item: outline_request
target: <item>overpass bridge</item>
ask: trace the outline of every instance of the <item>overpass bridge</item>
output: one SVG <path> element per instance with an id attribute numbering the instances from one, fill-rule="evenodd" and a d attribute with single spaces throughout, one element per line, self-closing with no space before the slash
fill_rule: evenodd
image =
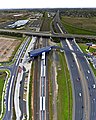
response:
<path id="1" fill-rule="evenodd" d="M 81 35 L 73 34 L 69 34 L 55 33 L 51 33 L 50 31 L 48 32 L 40 32 L 42 31 L 38 32 L 34 32 L 21 30 L 12 30 L 4 29 L 0 29 L 0 33 L 3 34 L 8 34 L 6 33 L 14 34 L 12 33 L 18 34 L 22 34 L 23 36 L 23 34 L 31 36 L 35 36 L 39 37 L 43 36 L 41 37 L 50 37 L 55 38 L 53 37 L 60 38 L 83 38 L 92 39 L 96 39 L 96 36 L 90 35 Z"/>
<path id="2" fill-rule="evenodd" d="M 72 52 L 76 54 L 78 56 L 82 56 L 80 57 L 84 56 L 89 57 L 91 56 L 85 53 L 81 53 L 77 51 L 74 52 L 73 50 L 68 50 L 65 48 L 64 48 L 57 46 L 47 46 L 45 47 L 44 47 L 30 51 L 28 53 L 30 58 L 32 58 L 40 55 L 44 52 L 48 53 L 49 52 L 53 49 L 57 50 L 61 50 L 61 52 L 65 52 L 64 51 L 68 52 Z"/>

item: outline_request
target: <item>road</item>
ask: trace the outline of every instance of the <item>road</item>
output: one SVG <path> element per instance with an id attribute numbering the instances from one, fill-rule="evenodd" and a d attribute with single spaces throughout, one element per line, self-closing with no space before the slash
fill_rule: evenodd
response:
<path id="1" fill-rule="evenodd" d="M 91 69 L 87 59 L 86 58 L 82 56 L 81 58 L 81 56 L 77 56 L 82 68 L 84 74 L 87 82 L 87 86 L 89 91 L 90 99 L 90 120 L 95 120 L 96 118 L 96 89 L 93 88 L 92 85 L 96 85 L 96 79 Z M 82 52 L 78 47 L 78 46 L 75 41 L 75 39 L 73 42 L 69 40 L 70 44 L 72 44 L 72 46 L 74 50 L 75 51 L 79 51 L 81 53 Z"/>
<path id="2" fill-rule="evenodd" d="M 76 120 L 80 120 L 84 118 L 85 116 L 84 116 L 86 112 L 86 115 L 90 114 L 88 113 L 90 112 L 86 110 L 85 108 L 88 108 L 88 109 L 89 110 L 89 108 L 90 107 L 86 107 L 89 105 L 86 105 L 86 101 L 88 97 L 88 93 L 87 95 L 88 92 L 84 92 L 84 86 L 82 84 L 81 78 L 82 78 L 80 67 L 75 53 L 71 53 L 72 47 L 68 39 L 61 39 L 61 43 L 64 49 L 65 47 L 66 49 L 65 53 L 67 61 L 67 62 L 71 76 L 72 83 L 73 87 L 73 119 Z M 64 33 L 65 31 L 66 30 L 62 29 L 61 24 L 59 26 L 59 23 L 61 23 L 59 19 L 59 14 L 57 13 L 58 14 L 54 17 L 56 18 L 55 24 L 55 28 L 56 28 L 58 32 Z M 88 120 L 89 120 L 89 116 L 88 116 Z M 73 39 L 69 40 L 72 41 L 72 40 Z M 90 102 L 89 100 L 88 103 Z M 70 52 L 68 52 L 69 50 Z"/>
<path id="3" fill-rule="evenodd" d="M 64 47 L 74 51 L 73 55 L 74 54 L 75 54 L 77 60 L 74 60 L 74 62 L 78 61 L 78 67 L 80 67 L 79 73 L 81 74 L 79 82 L 79 85 L 81 80 L 82 85 L 77 88 L 76 87 L 76 90 L 74 85 L 74 93 L 77 93 L 78 91 L 77 90 L 81 88 L 84 88 L 81 90 L 84 90 L 78 93 L 80 93 L 84 94 L 83 95 L 83 99 L 84 103 L 83 107 L 80 107 L 81 103 L 79 102 L 77 105 L 78 106 L 76 109 L 76 99 L 79 100 L 77 94 L 75 96 L 75 119 L 78 120 L 76 119 L 80 120 L 78 119 L 94 120 L 96 119 L 96 96 L 95 98 L 96 92 L 96 88 L 93 86 L 96 86 L 96 79 L 92 71 L 88 62 L 88 61 L 85 56 L 78 56 L 78 53 L 80 53 L 82 53 L 82 52 L 79 48 L 76 42 L 75 43 L 75 39 L 67 39 L 69 40 L 65 39 L 67 40 L 61 40 L 61 42 L 63 46 Z M 69 67 L 71 64 L 71 70 L 70 68 L 71 74 L 72 76 L 72 68 L 74 68 L 74 66 L 76 70 L 76 65 L 75 67 L 74 64 L 72 64 L 71 60 L 69 60 L 74 58 L 70 57 L 69 53 L 66 53 L 68 51 L 65 51 L 65 52 L 67 60 Z M 59 26 L 60 21 L 59 16 L 59 14 L 57 14 L 55 24 L 56 22 L 55 27 L 57 27 L 58 31 L 64 33 L 63 31 L 64 31 L 61 26 L 63 25 L 60 24 Z M 77 116 L 81 113 L 78 113 L 79 110 L 81 110 L 84 109 L 83 114 L 82 112 L 81 116 Z M 75 86 L 77 87 L 75 80 L 74 82 L 73 82 Z M 75 76 L 77 75 L 76 71 L 74 71 Z M 74 52 L 78 52 L 77 51 L 79 52 L 77 53 Z M 74 79 L 75 78 L 71 79 L 74 80 Z M 80 94 L 79 97 L 81 96 Z"/>
<path id="4" fill-rule="evenodd" d="M 74 57 L 71 52 L 69 52 L 65 51 L 65 53 L 69 69 L 70 73 L 71 73 L 71 77 L 73 88 L 73 95 L 74 99 L 73 97 L 74 101 L 73 99 L 74 103 L 73 102 L 74 110 L 73 108 L 74 113 L 72 114 L 74 114 L 73 118 L 75 119 L 73 120 L 82 120 L 80 119 L 84 117 L 83 116 L 84 110 L 82 106 L 84 106 L 83 100 L 83 94 L 82 95 L 82 96 L 79 96 L 79 93 L 83 93 L 84 92 L 82 90 L 82 86 L 80 80 L 78 83 L 77 79 L 80 78 L 81 78 L 79 72 L 77 64 Z M 66 47 L 69 51 L 69 48 L 65 40 L 62 40 L 61 42 L 63 47 Z"/>
<path id="5" fill-rule="evenodd" d="M 52 33 L 54 32 L 50 33 L 50 31 L 48 32 L 34 32 L 30 31 L 18 30 L 12 30 L 0 29 L 0 33 L 3 33 L 1 34 L 6 33 L 10 33 L 11 34 L 16 33 L 17 34 L 18 33 L 24 35 L 24 34 L 27 35 L 31 36 L 42 37 L 40 36 L 45 37 L 51 37 L 64 38 L 85 38 L 92 39 L 96 39 L 96 36 L 90 35 L 85 35 L 71 34 L 66 33 L 68 34 L 64 33 L 66 32 L 62 33 Z M 61 27 L 61 26 L 60 25 L 60 27 Z M 63 28 L 63 27 L 62 26 L 62 28 Z"/>
<path id="6" fill-rule="evenodd" d="M 80 54 L 83 54 L 81 50 L 78 47 L 75 41 L 75 39 L 69 39 L 70 38 L 75 38 L 73 37 L 82 38 L 87 38 L 91 39 L 92 38 L 96 39 L 96 36 L 84 35 L 77 35 L 69 34 L 65 31 L 60 22 L 59 16 L 57 16 L 55 20 L 54 18 L 55 23 L 56 24 L 54 24 L 58 32 L 59 33 L 53 33 L 55 32 L 50 33 L 44 32 L 31 32 L 15 30 L 8 30 L 0 29 L 0 32 L 21 33 L 20 34 L 39 36 L 43 36 L 39 39 L 38 37 L 37 49 L 38 48 L 47 46 L 48 44 L 48 38 L 42 38 L 43 37 L 56 37 L 60 38 L 61 43 L 64 49 L 67 49 L 64 51 L 65 53 L 68 66 L 71 76 L 73 88 L 74 101 L 73 99 L 74 104 L 73 107 L 74 107 L 73 112 L 73 119 L 76 120 L 86 119 L 87 120 L 95 120 L 96 118 L 96 88 L 94 88 L 94 84 L 96 87 L 96 78 L 95 78 L 91 69 L 88 63 L 88 62 L 84 56 L 85 55 L 80 56 Z M 49 94 L 48 79 L 48 75 L 47 64 L 48 66 L 47 59 L 47 54 L 45 60 L 46 66 L 44 67 L 45 66 L 42 66 L 42 61 L 40 56 L 35 58 L 34 61 L 34 102 L 33 100 L 34 104 L 34 120 L 49 120 Z M 13 111 L 13 103 L 14 91 L 14 87 L 17 75 L 18 67 L 22 57 L 24 55 L 24 51 L 26 51 L 26 47 L 28 44 L 30 40 L 30 36 L 23 44 L 20 51 L 18 52 L 16 62 L 11 66 L 7 67 L 0 67 L 1 69 L 6 68 L 10 69 L 11 73 L 11 75 L 10 79 L 8 83 L 6 95 L 6 102 L 5 100 L 6 106 L 6 113 L 3 119 L 4 120 L 10 120 L 12 119 Z M 23 99 L 25 75 L 25 73 L 23 75 L 22 79 L 22 83 L 20 89 L 20 99 L 19 104 L 21 112 L 20 119 L 24 118 L 23 117 Z M 43 77 L 41 76 L 40 75 L 42 71 L 42 68 L 45 75 Z M 24 60 L 23 63 L 27 61 L 26 60 Z M 42 107 L 41 109 L 40 105 L 41 103 Z M 26 55 L 25 59 L 28 57 Z M 25 69 L 24 67 L 24 71 L 25 72 Z M 69 38 L 68 39 L 64 39 L 67 38 Z M 46 71 L 45 68 L 45 67 L 46 67 Z"/>
<path id="7" fill-rule="evenodd" d="M 11 74 L 10 81 L 9 79 L 8 86 L 6 92 L 6 112 L 4 117 L 3 120 L 11 120 L 12 118 L 13 112 L 12 108 L 13 110 L 13 99 L 14 93 L 13 95 L 14 91 L 14 88 L 16 76 L 17 72 L 18 66 L 22 57 L 24 50 L 26 50 L 26 46 L 27 46 L 30 40 L 29 37 L 23 44 L 21 50 L 18 55 L 17 58 L 16 62 L 13 64 L 13 68 Z"/>

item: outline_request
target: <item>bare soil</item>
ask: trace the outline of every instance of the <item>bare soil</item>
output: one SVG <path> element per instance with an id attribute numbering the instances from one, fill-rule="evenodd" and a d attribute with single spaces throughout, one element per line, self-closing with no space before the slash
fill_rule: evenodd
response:
<path id="1" fill-rule="evenodd" d="M 20 40 L 18 40 L 11 38 L 0 37 L 0 62 L 4 62 L 8 61 L 10 57 L 11 57 L 13 52 L 18 45 L 20 44 Z"/>

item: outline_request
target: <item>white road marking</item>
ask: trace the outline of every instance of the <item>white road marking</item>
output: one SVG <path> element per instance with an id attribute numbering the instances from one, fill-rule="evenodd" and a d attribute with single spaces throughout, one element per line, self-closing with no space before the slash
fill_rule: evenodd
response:
<path id="1" fill-rule="evenodd" d="M 11 94 L 11 90 L 14 77 L 14 76 L 13 74 L 11 81 L 10 87 L 9 90 L 8 103 L 8 111 L 10 111 L 10 104 Z"/>
<path id="2" fill-rule="evenodd" d="M 43 97 L 43 109 L 45 112 L 45 97 Z"/>
<path id="3" fill-rule="evenodd" d="M 40 97 L 40 111 L 42 111 L 42 97 Z"/>

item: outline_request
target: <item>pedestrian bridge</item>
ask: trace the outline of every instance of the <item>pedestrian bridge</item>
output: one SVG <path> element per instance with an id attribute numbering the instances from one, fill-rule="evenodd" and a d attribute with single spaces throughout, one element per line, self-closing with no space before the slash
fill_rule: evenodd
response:
<path id="1" fill-rule="evenodd" d="M 45 46 L 47 47 L 43 47 L 38 49 L 32 50 L 29 52 L 28 53 L 30 58 L 32 58 L 40 55 L 44 52 L 48 53 L 49 52 L 53 49 L 57 50 L 61 50 L 61 52 L 64 52 L 65 51 L 69 53 L 70 52 L 76 53 L 76 55 L 81 56 L 85 56 L 90 57 L 90 55 L 83 53 L 82 53 L 79 51 L 75 51 L 75 52 L 72 50 L 68 50 L 68 49 L 57 46 Z"/>

